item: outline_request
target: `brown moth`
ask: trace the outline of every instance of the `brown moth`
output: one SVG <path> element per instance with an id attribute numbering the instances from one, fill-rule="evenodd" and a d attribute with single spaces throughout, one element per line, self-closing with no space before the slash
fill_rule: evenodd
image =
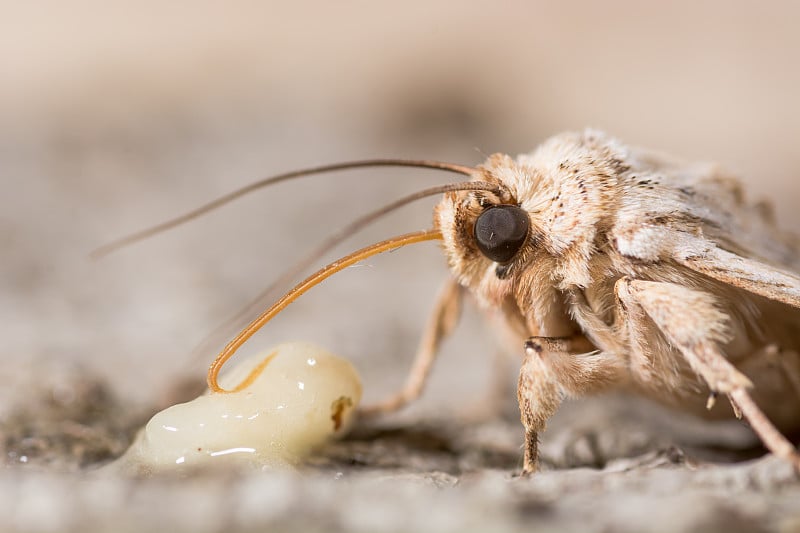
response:
<path id="1" fill-rule="evenodd" d="M 391 165 L 431 167 L 469 175 L 469 182 L 424 190 L 370 213 L 335 235 L 301 264 L 301 268 L 357 229 L 392 209 L 426 195 L 445 193 L 434 212 L 434 230 L 384 241 L 337 261 L 300 284 L 231 341 L 209 370 L 209 388 L 222 393 L 216 378 L 222 365 L 254 332 L 308 288 L 342 268 L 375 253 L 414 242 L 441 238 L 452 276 L 441 291 L 406 384 L 398 394 L 363 410 L 365 414 L 386 413 L 400 408 L 420 395 L 442 339 L 454 329 L 465 289 L 475 297 L 506 344 L 524 356 L 518 382 L 518 399 L 525 433 L 524 474 L 538 469 L 538 436 L 564 399 L 620 388 L 707 418 L 744 417 L 769 450 L 800 469 L 800 455 L 782 433 L 800 431 L 800 254 L 800 240 L 778 229 L 768 208 L 747 201 L 738 182 L 713 165 L 686 163 L 651 151 L 628 147 L 597 131 L 557 135 L 531 153 L 515 158 L 497 153 L 476 169 L 441 163 L 380 160 L 321 167 L 263 180 L 184 216 L 104 247 L 102 253 L 180 223 L 256 188 L 296 176 L 362 166 Z M 714 402 L 720 393 L 730 402 Z"/>
<path id="2" fill-rule="evenodd" d="M 775 427 L 787 432 L 800 430 L 800 276 L 800 241 L 778 229 L 764 206 L 747 204 L 739 184 L 714 166 L 686 164 L 649 151 L 629 148 L 597 131 L 553 137 L 531 154 L 514 159 L 494 154 L 479 170 L 480 180 L 498 184 L 506 195 L 448 193 L 436 209 L 435 222 L 441 230 L 450 266 L 458 282 L 472 292 L 515 346 L 526 346 L 517 395 L 526 433 L 524 472 L 537 468 L 537 437 L 564 398 L 621 387 L 687 411 L 716 418 L 730 415 L 730 409 L 712 404 L 717 394 L 727 394 L 735 411 L 745 417 L 768 449 L 800 468 L 800 456 Z"/>

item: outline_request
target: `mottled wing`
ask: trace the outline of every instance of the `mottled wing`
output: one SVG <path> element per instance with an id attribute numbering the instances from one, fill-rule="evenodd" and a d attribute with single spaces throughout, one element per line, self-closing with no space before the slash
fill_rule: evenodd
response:
<path id="1" fill-rule="evenodd" d="M 746 257 L 726 251 L 712 244 L 701 251 L 677 253 L 674 259 L 679 263 L 695 271 L 722 282 L 775 301 L 781 302 L 800 309 L 800 277 L 796 274 L 769 264 L 763 261 Z"/>
<path id="2" fill-rule="evenodd" d="M 692 270 L 724 283 L 800 309 L 800 239 L 778 228 L 768 204 L 749 202 L 741 183 L 716 165 L 688 164 L 650 151 L 636 150 L 636 158 L 650 171 L 644 183 L 650 185 L 639 189 L 623 207 L 630 215 L 627 226 L 636 230 L 627 234 L 623 223 L 617 231 L 618 245 L 629 248 L 626 253 L 646 260 L 666 255 Z"/>

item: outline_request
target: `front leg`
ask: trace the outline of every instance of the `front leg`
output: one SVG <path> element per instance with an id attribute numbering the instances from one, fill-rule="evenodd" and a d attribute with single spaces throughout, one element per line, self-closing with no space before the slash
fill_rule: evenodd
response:
<path id="1" fill-rule="evenodd" d="M 462 303 L 463 289 L 454 278 L 448 278 L 441 287 L 432 312 L 429 318 L 415 358 L 402 389 L 379 403 L 364 407 L 359 410 L 361 416 L 373 416 L 395 412 L 418 398 L 421 394 L 429 376 L 442 341 L 452 333 L 459 321 Z"/>
<path id="2" fill-rule="evenodd" d="M 616 382 L 621 374 L 619 360 L 612 354 L 607 354 L 594 350 L 594 346 L 583 335 L 563 338 L 532 337 L 525 342 L 525 357 L 520 372 L 518 386 L 518 398 L 522 424 L 525 430 L 525 447 L 522 475 L 530 474 L 538 470 L 538 435 L 545 429 L 547 420 L 554 414 L 564 398 L 598 391 Z"/>

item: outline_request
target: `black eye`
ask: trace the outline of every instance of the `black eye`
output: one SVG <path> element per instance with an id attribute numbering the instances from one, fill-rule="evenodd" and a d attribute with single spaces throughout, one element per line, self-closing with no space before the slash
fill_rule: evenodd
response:
<path id="1" fill-rule="evenodd" d="M 491 260 L 500 263 L 506 263 L 510 261 L 524 244 L 528 234 L 530 222 L 526 211 L 514 205 L 498 205 L 487 209 L 479 215 L 475 223 L 474 230 L 477 245 L 482 254 Z"/>

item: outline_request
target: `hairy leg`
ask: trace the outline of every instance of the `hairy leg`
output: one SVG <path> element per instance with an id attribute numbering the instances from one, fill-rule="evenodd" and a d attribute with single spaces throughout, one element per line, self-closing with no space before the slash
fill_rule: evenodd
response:
<path id="1" fill-rule="evenodd" d="M 612 354 L 607 354 L 594 350 L 594 346 L 583 335 L 563 338 L 532 337 L 525 342 L 525 356 L 518 381 L 518 398 L 522 423 L 525 430 L 525 443 L 523 475 L 530 474 L 538 470 L 538 435 L 545 429 L 547 420 L 553 415 L 565 397 L 595 392 L 615 382 L 620 374 L 619 360 Z"/>
<path id="2" fill-rule="evenodd" d="M 420 396 L 428 378 L 442 341 L 452 333 L 459 320 L 460 316 L 463 289 L 454 278 L 449 278 L 443 285 L 438 293 L 435 305 L 427 324 L 411 369 L 404 385 L 400 391 L 378 403 L 361 408 L 359 412 L 364 416 L 370 416 L 390 413 L 400 409 Z"/>
<path id="3" fill-rule="evenodd" d="M 727 318 L 715 305 L 713 298 L 705 293 L 674 284 L 624 279 L 618 282 L 617 293 L 621 301 L 627 306 L 638 305 L 663 333 L 672 345 L 678 349 L 694 371 L 706 381 L 713 394 L 722 393 L 728 396 L 737 412 L 741 413 L 764 444 L 772 453 L 788 461 L 800 471 L 800 456 L 793 446 L 774 426 L 755 403 L 747 390 L 752 387 L 751 381 L 734 367 L 721 351 L 719 345 L 724 338 Z"/>

